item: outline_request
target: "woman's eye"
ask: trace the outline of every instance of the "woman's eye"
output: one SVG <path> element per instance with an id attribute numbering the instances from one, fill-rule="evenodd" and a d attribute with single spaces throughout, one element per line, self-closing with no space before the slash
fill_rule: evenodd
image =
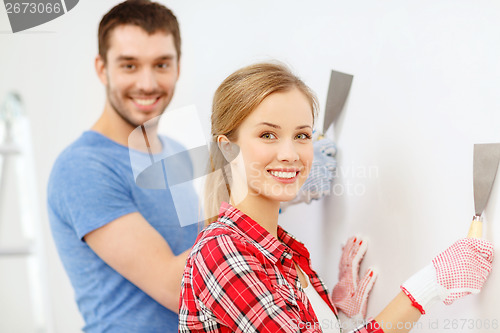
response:
<path id="1" fill-rule="evenodd" d="M 300 133 L 302 134 L 299 134 L 295 137 L 298 139 L 302 140 L 306 140 L 311 139 L 311 136 L 309 134 L 305 133 Z"/>
<path id="2" fill-rule="evenodd" d="M 261 135 L 261 138 L 268 139 L 276 139 L 276 136 L 274 134 L 270 133 L 265 133 Z"/>

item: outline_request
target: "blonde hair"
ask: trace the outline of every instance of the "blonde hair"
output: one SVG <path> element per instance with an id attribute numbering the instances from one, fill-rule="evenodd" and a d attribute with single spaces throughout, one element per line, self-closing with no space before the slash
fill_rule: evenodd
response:
<path id="1" fill-rule="evenodd" d="M 217 139 L 219 135 L 224 135 L 231 141 L 237 140 L 239 126 L 262 101 L 272 93 L 281 92 L 286 92 L 294 88 L 299 89 L 309 101 L 314 118 L 318 108 L 317 98 L 307 85 L 290 71 L 285 65 L 277 63 L 258 63 L 240 69 L 230 75 L 223 81 L 214 94 L 211 119 L 211 131 L 213 142 L 210 153 L 209 174 L 205 186 L 205 196 L 204 207 L 206 218 L 206 225 L 214 222 L 217 218 L 220 206 L 223 201 L 229 202 L 231 192 L 230 187 L 231 177 L 229 168 L 225 168 L 227 161 L 217 145 Z"/>

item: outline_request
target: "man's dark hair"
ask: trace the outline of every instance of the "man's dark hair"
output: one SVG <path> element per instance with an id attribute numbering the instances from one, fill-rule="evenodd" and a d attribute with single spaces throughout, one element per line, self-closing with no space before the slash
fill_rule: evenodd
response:
<path id="1" fill-rule="evenodd" d="M 107 60 L 106 56 L 109 48 L 109 40 L 112 30 L 117 27 L 123 25 L 134 25 L 143 29 L 150 35 L 159 31 L 164 32 L 168 34 L 172 34 L 173 37 L 178 59 L 180 59 L 181 51 L 180 47 L 181 43 L 180 31 L 177 19 L 171 10 L 160 4 L 146 0 L 127 0 L 113 7 L 102 19 L 99 25 L 98 34 L 98 40 L 99 54 L 106 64 Z"/>

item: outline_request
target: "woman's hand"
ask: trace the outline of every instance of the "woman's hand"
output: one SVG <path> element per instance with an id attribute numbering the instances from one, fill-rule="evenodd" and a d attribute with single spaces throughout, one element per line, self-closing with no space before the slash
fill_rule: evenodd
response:
<path id="1" fill-rule="evenodd" d="M 337 308 L 350 318 L 354 318 L 358 321 L 364 320 L 366 316 L 366 311 L 369 294 L 372 289 L 376 279 L 377 275 L 373 268 L 369 268 L 362 279 L 359 278 L 359 271 L 361 262 L 367 250 L 367 243 L 366 239 L 362 239 L 358 236 L 349 238 L 343 249 L 341 259 L 339 265 L 339 281 L 332 291 L 331 298 Z"/>
<path id="2" fill-rule="evenodd" d="M 479 293 L 492 268 L 494 248 L 492 243 L 484 239 L 468 238 L 464 238 L 459 240 L 446 250 L 433 259 L 432 263 L 414 275 L 401 286 L 401 288 L 411 300 L 413 305 L 424 315 L 433 303 L 441 301 L 448 305 L 452 304 L 454 300 L 470 294 L 475 294 Z"/>

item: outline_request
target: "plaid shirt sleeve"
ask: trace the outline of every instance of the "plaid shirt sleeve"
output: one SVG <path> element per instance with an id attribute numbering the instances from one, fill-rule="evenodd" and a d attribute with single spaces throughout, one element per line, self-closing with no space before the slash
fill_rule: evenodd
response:
<path id="1" fill-rule="evenodd" d="M 246 243 L 228 235 L 220 235 L 207 241 L 188 262 L 188 267 L 185 271 L 181 296 L 180 319 L 179 332 L 186 332 L 283 332 L 322 332 L 318 327 L 300 328 L 296 325 L 300 322 L 299 311 L 288 305 L 275 289 L 260 260 L 265 260 L 259 254 L 248 249 Z"/>

